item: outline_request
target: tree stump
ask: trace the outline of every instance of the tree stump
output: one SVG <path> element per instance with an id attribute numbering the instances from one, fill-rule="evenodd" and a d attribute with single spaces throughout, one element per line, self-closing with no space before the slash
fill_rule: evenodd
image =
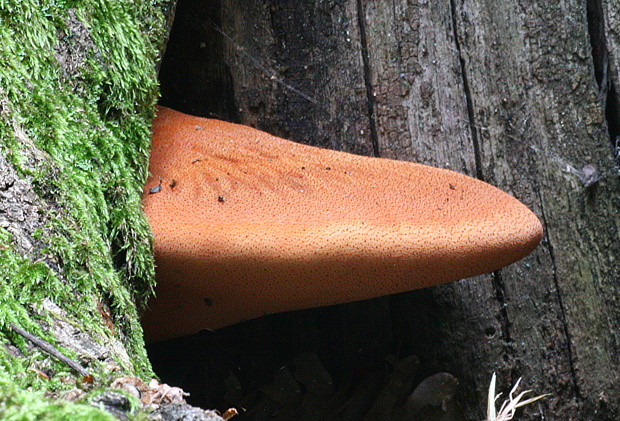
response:
<path id="1" fill-rule="evenodd" d="M 161 68 L 163 104 L 193 114 L 237 121 L 301 143 L 452 169 L 482 179 L 516 196 L 542 219 L 546 232 L 542 245 L 524 260 L 492 274 L 374 301 L 324 310 L 323 316 L 315 316 L 308 336 L 322 342 L 381 348 L 385 352 L 416 355 L 423 361 L 424 372 L 448 371 L 460 380 L 459 400 L 468 419 L 483 419 L 488 383 L 494 371 L 500 380 L 499 390 L 508 390 L 520 376 L 523 386 L 550 396 L 526 409 L 521 419 L 613 420 L 620 417 L 620 184 L 618 179 L 619 88 L 620 83 L 620 6 L 616 2 L 566 0 L 565 2 L 485 0 L 430 2 L 425 0 L 384 3 L 365 1 L 180 1 L 168 53 L 171 62 Z M 331 321 L 322 325 L 315 319 L 328 318 Z"/>

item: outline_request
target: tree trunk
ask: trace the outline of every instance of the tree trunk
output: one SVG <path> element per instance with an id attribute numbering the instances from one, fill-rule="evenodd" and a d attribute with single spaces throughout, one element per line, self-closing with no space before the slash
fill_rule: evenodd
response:
<path id="1" fill-rule="evenodd" d="M 477 0 L 372 2 L 363 0 L 285 2 L 276 0 L 211 2 L 193 0 L 180 4 L 178 19 L 186 19 L 175 43 L 193 45 L 197 53 L 190 57 L 177 55 L 172 68 L 162 68 L 163 102 L 182 111 L 239 121 L 292 140 L 362 154 L 419 162 L 462 172 L 482 179 L 521 199 L 542 219 L 546 233 L 541 246 L 524 260 L 492 274 L 375 301 L 374 318 L 358 332 L 368 343 L 378 338 L 394 351 L 419 355 L 427 372 L 448 371 L 461 380 L 460 400 L 468 419 L 483 419 L 490 376 L 496 371 L 503 391 L 522 376 L 524 388 L 551 395 L 526 409 L 522 419 L 613 420 L 620 418 L 620 293 L 620 186 L 618 177 L 616 136 L 620 134 L 618 87 L 620 83 L 620 7 L 617 2 L 567 0 L 562 2 Z M 333 323 L 329 338 L 352 339 L 350 320 L 343 316 Z M 208 109 L 201 98 L 206 86 L 211 86 L 209 102 L 219 105 Z M 369 339 L 373 323 L 382 333 Z M 209 70 L 199 65 L 208 56 Z M 202 11 L 209 2 L 210 14 Z"/>

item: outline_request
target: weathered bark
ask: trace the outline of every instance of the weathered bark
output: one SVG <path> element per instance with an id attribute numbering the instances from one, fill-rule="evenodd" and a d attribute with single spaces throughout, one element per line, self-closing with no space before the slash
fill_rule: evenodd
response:
<path id="1" fill-rule="evenodd" d="M 536 419 L 538 412 L 547 419 L 578 420 L 587 419 L 612 420 L 620 417 L 620 309 L 616 298 L 620 292 L 620 202 L 615 140 L 620 131 L 618 107 L 620 76 L 620 16 L 618 2 L 585 2 L 491 1 L 394 2 L 346 1 L 284 2 L 266 1 L 223 1 L 210 17 L 198 22 L 197 35 L 210 40 L 219 67 L 211 74 L 228 102 L 234 97 L 235 110 L 214 109 L 215 114 L 305 143 L 364 154 L 427 163 L 476 176 L 511 193 L 532 208 L 545 224 L 546 236 L 540 247 L 525 260 L 492 274 L 390 298 L 390 311 L 377 311 L 373 323 L 391 331 L 379 339 L 397 344 L 401 351 L 419 355 L 431 371 L 449 371 L 461 380 L 461 402 L 469 419 L 482 419 L 489 377 L 496 371 L 505 389 L 522 376 L 525 387 L 551 395 L 528 410 L 522 419 Z M 174 65 L 186 80 L 198 63 L 187 57 Z M 197 100 L 184 109 L 203 116 L 213 112 Z M 185 2 L 187 10 L 200 10 L 204 1 Z M 163 100 L 174 106 L 174 96 L 184 93 L 172 90 Z M 188 45 L 196 42 L 190 33 L 183 38 Z M 380 299 L 375 307 L 383 309 L 386 301 Z"/>

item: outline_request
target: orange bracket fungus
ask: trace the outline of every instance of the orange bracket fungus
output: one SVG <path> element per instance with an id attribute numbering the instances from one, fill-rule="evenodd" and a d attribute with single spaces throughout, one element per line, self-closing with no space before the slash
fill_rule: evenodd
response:
<path id="1" fill-rule="evenodd" d="M 157 281 L 156 293 L 143 319 L 147 340 L 154 341 L 194 333 L 205 328 L 214 329 L 266 314 L 336 304 L 417 289 L 493 271 L 521 259 L 536 247 L 542 236 L 542 227 L 536 216 L 518 200 L 488 184 L 455 172 L 413 163 L 360 156 L 303 145 L 284 140 L 246 126 L 191 116 L 161 107 L 153 124 L 153 141 L 149 175 L 142 202 L 154 235 Z"/>

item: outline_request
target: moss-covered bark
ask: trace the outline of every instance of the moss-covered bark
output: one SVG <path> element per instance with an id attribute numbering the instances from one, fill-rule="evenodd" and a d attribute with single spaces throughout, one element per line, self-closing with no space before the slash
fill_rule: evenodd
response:
<path id="1" fill-rule="evenodd" d="M 54 402 L 45 398 L 61 396 L 71 390 L 105 387 L 111 378 L 123 375 L 148 376 L 152 374 L 145 354 L 136 305 L 143 305 L 152 285 L 154 270 L 148 225 L 140 209 L 140 195 L 147 168 L 152 112 L 158 93 L 155 66 L 161 45 L 169 0 L 138 1 L 86 0 L 1 0 L 0 9 L 0 195 L 0 344 L 0 419 L 21 419 L 34 414 L 54 419 L 97 419 L 90 406 Z M 30 345 L 10 328 L 14 324 L 50 342 L 69 357 L 82 363 L 95 378 L 95 385 L 81 384 L 78 374 Z M 67 328 L 74 329 L 70 339 L 60 337 Z M 101 420 L 111 416 L 98 410 Z M 80 402 L 88 404 L 89 393 Z M 74 339 L 80 337 L 81 348 Z"/>

